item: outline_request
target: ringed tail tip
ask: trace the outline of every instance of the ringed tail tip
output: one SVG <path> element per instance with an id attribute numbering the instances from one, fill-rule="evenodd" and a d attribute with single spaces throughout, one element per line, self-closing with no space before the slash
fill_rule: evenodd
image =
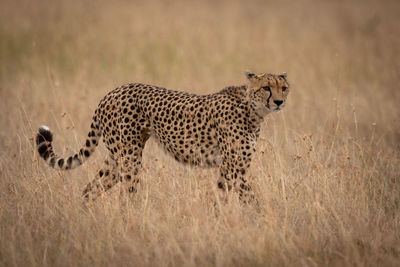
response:
<path id="1" fill-rule="evenodd" d="M 50 130 L 47 126 L 43 125 L 39 127 L 38 132 L 38 136 L 37 134 L 36 141 L 37 145 L 41 144 L 42 143 L 47 141 L 48 142 L 52 142 L 53 138 L 53 136 Z"/>

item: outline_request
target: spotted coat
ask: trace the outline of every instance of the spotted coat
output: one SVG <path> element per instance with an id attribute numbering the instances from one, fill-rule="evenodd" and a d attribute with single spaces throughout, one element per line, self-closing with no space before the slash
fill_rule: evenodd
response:
<path id="1" fill-rule="evenodd" d="M 198 95 L 137 83 L 128 84 L 117 88 L 106 95 L 100 102 L 94 114 L 87 140 L 79 152 L 66 158 L 59 157 L 54 153 L 52 145 L 53 135 L 47 126 L 40 126 L 36 139 L 39 155 L 53 168 L 63 170 L 72 169 L 82 164 L 94 151 L 101 137 L 109 152 L 103 166 L 98 172 L 94 180 L 87 185 L 83 192 L 84 199 L 93 199 L 119 182 L 124 182 L 130 192 L 135 192 L 139 181 L 138 176 L 141 169 L 143 148 L 151 135 L 179 162 L 206 167 L 218 167 L 220 171 L 218 187 L 224 190 L 234 189 L 245 203 L 254 197 L 245 175 L 256 149 L 256 142 L 259 135 L 261 123 L 266 115 L 274 111 L 280 111 L 285 105 L 289 86 L 285 73 L 280 75 L 247 73 L 248 84 L 241 86 L 230 86 L 216 93 L 207 95 Z"/>

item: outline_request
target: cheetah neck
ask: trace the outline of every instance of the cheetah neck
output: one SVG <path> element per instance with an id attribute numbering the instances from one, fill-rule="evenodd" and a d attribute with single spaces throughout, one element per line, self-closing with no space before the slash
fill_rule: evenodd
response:
<path id="1" fill-rule="evenodd" d="M 247 121 L 249 131 L 257 137 L 260 130 L 260 126 L 264 119 L 264 117 L 259 115 L 256 111 L 256 109 L 252 106 L 250 98 L 247 94 L 247 85 L 243 85 L 239 86 L 229 86 L 224 88 L 217 94 L 224 94 L 228 95 L 233 99 L 239 102 L 240 108 L 243 112 L 244 117 L 248 118 L 248 123 Z"/>
<path id="2" fill-rule="evenodd" d="M 230 96 L 236 99 L 241 100 L 245 98 L 246 94 L 246 90 L 247 86 L 246 85 L 243 85 L 239 86 L 230 86 L 226 87 L 220 91 L 220 93 L 229 95 Z"/>
<path id="3" fill-rule="evenodd" d="M 263 116 L 260 116 L 252 105 L 250 99 L 246 96 L 242 101 L 241 105 L 243 106 L 245 111 L 246 111 L 246 114 L 245 114 L 248 119 L 248 129 L 258 137 L 258 134 L 260 130 L 261 124 L 263 122 L 264 118 Z"/>

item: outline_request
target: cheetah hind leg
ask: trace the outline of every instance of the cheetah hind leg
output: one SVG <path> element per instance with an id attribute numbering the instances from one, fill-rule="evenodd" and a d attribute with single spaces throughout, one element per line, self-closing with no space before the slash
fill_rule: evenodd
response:
<path id="1" fill-rule="evenodd" d="M 123 188 L 127 188 L 128 193 L 136 193 L 139 182 L 138 174 L 142 167 L 142 153 L 145 143 L 151 137 L 147 134 L 142 134 L 136 138 L 142 142 L 140 146 L 135 146 L 123 140 L 123 143 L 125 148 L 116 158 L 120 160 L 114 160 L 113 156 L 109 157 L 109 159 L 105 161 L 105 165 L 97 174 L 95 178 L 87 185 L 83 191 L 83 197 L 87 200 L 94 200 L 104 192 L 106 192 L 119 182 L 122 182 Z"/>
<path id="2" fill-rule="evenodd" d="M 105 161 L 105 165 L 100 169 L 93 180 L 86 185 L 82 193 L 85 201 L 86 202 L 90 200 L 94 200 L 99 197 L 102 193 L 107 191 L 120 181 L 117 169 L 117 163 L 112 159 Z"/>
<path id="3" fill-rule="evenodd" d="M 122 151 L 121 155 L 123 160 L 120 174 L 121 174 L 121 180 L 124 186 L 125 192 L 133 193 L 137 193 L 137 188 L 140 181 L 139 176 L 142 169 L 142 153 L 146 143 L 150 136 L 146 131 L 143 131 L 138 134 L 132 135 L 132 139 L 138 140 L 138 143 L 135 145 L 127 141 L 123 140 L 125 149 Z"/>
<path id="4" fill-rule="evenodd" d="M 122 166 L 120 170 L 120 180 L 122 183 L 122 187 L 123 191 L 121 191 L 121 195 L 124 191 L 130 193 L 136 193 L 137 191 L 137 187 L 139 183 L 139 171 L 141 168 L 141 163 L 136 161 L 136 159 L 134 163 L 132 158 L 130 157 L 125 157 Z"/>
<path id="5" fill-rule="evenodd" d="M 136 151 L 131 154 L 124 155 L 120 175 L 121 173 L 121 180 L 123 184 L 123 188 L 128 190 L 124 190 L 130 193 L 136 193 L 138 185 L 140 181 L 139 176 L 142 169 L 142 153 L 144 145 L 144 141 L 142 147 L 134 147 L 132 150 L 128 148 L 128 151 Z"/>

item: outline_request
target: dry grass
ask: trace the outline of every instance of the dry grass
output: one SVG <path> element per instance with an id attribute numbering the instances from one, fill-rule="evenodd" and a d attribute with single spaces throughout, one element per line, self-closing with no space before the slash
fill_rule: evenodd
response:
<path id="1" fill-rule="evenodd" d="M 212 265 L 221 266 L 312 266 L 316 265 L 355 266 L 396 266 L 400 260 L 400 36 L 398 32 L 400 5 L 399 1 L 295 1 L 291 2 L 269 1 L 181 1 L 139 2 L 123 1 L 4 1 L 0 2 L 0 126 L 0 265 L 13 266 L 129 265 L 174 266 Z M 261 204 L 261 212 L 242 206 L 234 199 L 227 204 L 218 204 L 218 217 L 212 202 L 215 192 L 216 170 L 203 170 L 177 164 L 151 141 L 145 149 L 143 183 L 139 194 L 132 198 L 120 197 L 116 190 L 84 210 L 80 198 L 81 189 L 94 175 L 101 163 L 104 148 L 100 147 L 91 160 L 81 168 L 68 172 L 57 172 L 48 168 L 36 153 L 33 138 L 38 126 L 46 122 L 55 132 L 55 149 L 63 156 L 78 148 L 86 135 L 92 114 L 102 96 L 112 88 L 126 82 L 144 82 L 197 93 L 212 93 L 228 85 L 243 83 L 245 69 L 278 73 L 286 70 L 293 89 L 285 111 L 268 117 L 263 126 L 256 156 L 251 167 L 251 179 Z"/>

